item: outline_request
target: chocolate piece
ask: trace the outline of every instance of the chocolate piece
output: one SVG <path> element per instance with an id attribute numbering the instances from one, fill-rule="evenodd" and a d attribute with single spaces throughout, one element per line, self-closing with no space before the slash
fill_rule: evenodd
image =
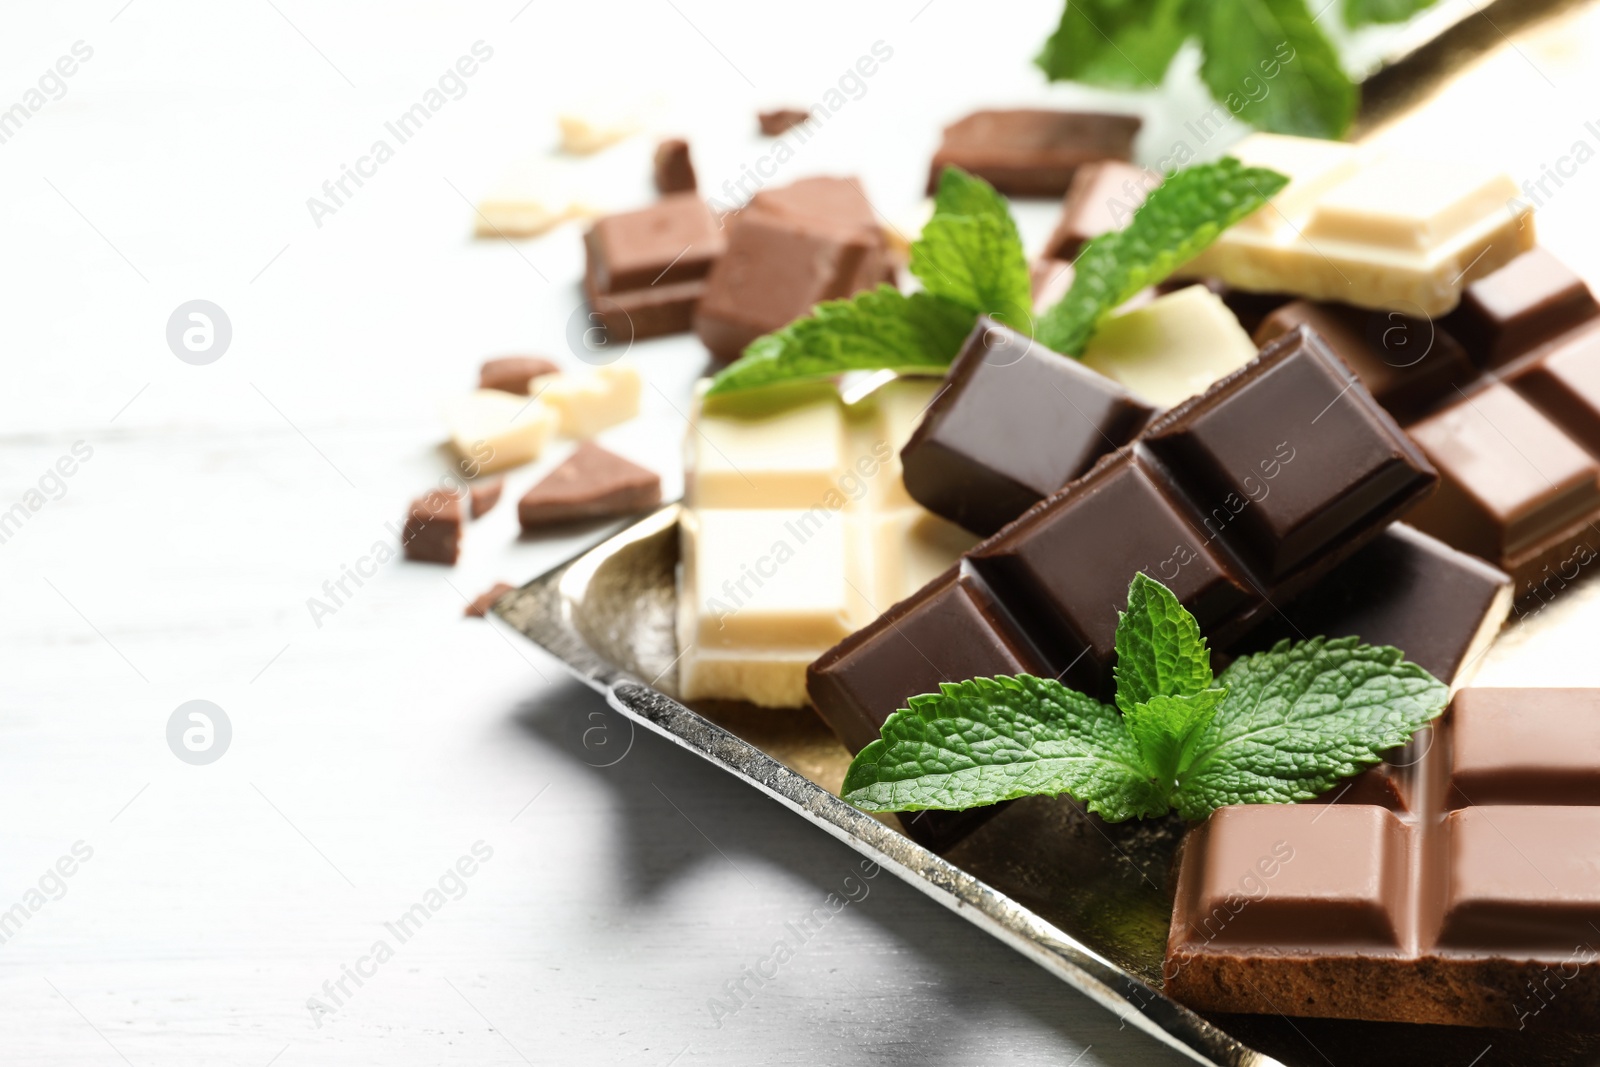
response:
<path id="1" fill-rule="evenodd" d="M 585 440 L 570 457 L 529 490 L 518 503 L 519 522 L 524 530 L 537 530 L 568 523 L 630 515 L 656 506 L 662 497 L 658 475 Z"/>
<path id="2" fill-rule="evenodd" d="M 798 180 L 789 185 L 759 190 L 742 211 L 766 212 L 801 220 L 810 220 L 830 228 L 841 225 L 857 229 L 869 248 L 848 284 L 851 292 L 885 283 L 893 285 L 896 281 L 893 258 L 885 231 L 858 180 L 852 177 L 817 176 Z"/>
<path id="3" fill-rule="evenodd" d="M 413 502 L 407 514 L 402 540 L 405 557 L 415 561 L 432 562 L 454 565 L 458 559 L 464 522 L 460 497 L 444 490 L 433 490 Z"/>
<path id="4" fill-rule="evenodd" d="M 653 160 L 653 175 L 656 188 L 663 195 L 695 191 L 697 187 L 695 172 L 691 160 L 687 141 L 677 138 L 663 140 L 657 144 Z"/>
<path id="5" fill-rule="evenodd" d="M 1037 109 L 979 110 L 944 128 L 942 143 L 932 159 L 927 190 L 932 196 L 944 167 L 951 164 L 986 180 L 1000 192 L 1020 196 L 1064 196 L 1078 167 L 1101 159 L 1128 160 L 1141 121 L 1137 116 Z"/>
<path id="6" fill-rule="evenodd" d="M 916 502 L 976 533 L 989 535 L 1088 469 L 1101 456 L 1130 442 L 1155 410 L 1109 380 L 985 316 L 980 318 L 951 368 L 944 385 L 901 454 L 905 487 Z"/>
<path id="7" fill-rule="evenodd" d="M 1268 581 L 1277 583 L 1347 531 L 1369 524 L 1375 511 L 1391 515 L 1396 499 L 1409 499 L 1427 462 L 1403 435 L 1388 433 L 1394 422 L 1364 392 L 1350 389 L 1355 380 L 1315 333 L 1300 327 L 1266 350 L 1287 355 L 1269 359 L 1265 353 L 1250 373 L 1237 373 L 1226 381 L 1232 387 L 1209 392 L 1153 425 L 1145 436 L 1150 450 L 1176 473 L 1206 517 L 1203 522 Z M 1267 484 L 1286 464 L 1295 463 L 1293 476 L 1275 485 Z M 1269 426 L 1281 437 L 1269 445 L 1262 433 Z"/>
<path id="8" fill-rule="evenodd" d="M 994 608 L 967 612 L 960 631 L 932 612 L 929 633 L 910 647 L 1035 649 L 1050 673 L 1088 691 L 1103 692 L 1109 682 L 1116 614 L 1133 574 L 1142 571 L 1164 582 L 1196 616 L 1215 645 L 1222 647 L 1368 543 L 1398 514 L 1432 489 L 1437 476 L 1389 417 L 1315 336 L 1301 328 L 1276 341 L 1253 363 L 1157 420 L 1131 448 L 1111 456 L 966 554 L 962 596 Z M 816 660 L 807 673 L 808 689 L 819 712 L 837 729 L 865 737 L 909 697 L 927 691 L 928 677 L 911 675 L 902 630 L 931 601 L 950 594 L 936 582 Z M 950 682 L 1001 669 L 983 664 L 961 667 L 928 654 Z M 1249 508 L 1262 509 L 1249 536 L 1235 536 Z M 1148 446 L 1159 440 L 1165 462 Z"/>
<path id="9" fill-rule="evenodd" d="M 469 603 L 463 612 L 463 617 L 474 618 L 485 618 L 496 603 L 507 593 L 514 591 L 515 587 L 507 583 L 497 582 L 488 590 L 480 594 Z"/>
<path id="10" fill-rule="evenodd" d="M 1072 260 L 1089 240 L 1124 227 L 1159 179 L 1141 167 L 1116 160 L 1101 160 L 1080 166 L 1074 174 L 1064 197 L 1062 215 L 1041 254 L 1045 257 L 1064 260 Z"/>
<path id="11" fill-rule="evenodd" d="M 1294 299 L 1288 294 L 1263 292 L 1259 293 L 1232 288 L 1216 277 L 1197 278 L 1168 278 L 1156 287 L 1158 292 L 1163 294 L 1196 284 L 1203 285 L 1223 302 L 1239 321 L 1244 330 L 1253 334 L 1271 312 Z"/>
<path id="12" fill-rule="evenodd" d="M 1593 454 L 1600 455 L 1600 327 L 1582 330 L 1565 339 L 1546 356 L 1523 368 L 1507 379 L 1508 383 Z"/>
<path id="13" fill-rule="evenodd" d="M 809 120 L 811 116 L 808 111 L 797 109 L 785 108 L 758 112 L 758 120 L 761 133 L 766 136 L 776 137 Z"/>
<path id="14" fill-rule="evenodd" d="M 1299 597 L 1278 606 L 1279 611 L 1228 650 L 1237 654 L 1265 650 L 1281 639 L 1299 640 L 1309 636 L 1359 637 L 1364 643 L 1393 646 L 1446 684 L 1460 685 L 1498 632 L 1511 608 L 1511 579 L 1506 573 L 1413 528 L 1398 522 Z"/>
<path id="15" fill-rule="evenodd" d="M 1116 381 L 1150 404 L 1165 408 L 1181 403 L 1257 358 L 1257 347 L 1227 307 L 1203 286 L 1193 285 L 1156 297 L 1150 288 L 1125 303 L 1099 326 L 1080 356 L 1083 365 Z"/>
<path id="16" fill-rule="evenodd" d="M 487 360 L 481 365 L 479 388 L 496 390 L 519 395 L 530 395 L 530 382 L 535 378 L 557 373 L 560 369 L 554 362 L 540 357 L 522 356 L 511 356 Z"/>
<path id="17" fill-rule="evenodd" d="M 1408 430 L 1442 475 L 1439 494 L 1419 506 L 1409 520 L 1422 530 L 1497 563 L 1521 584 L 1538 574 L 1541 567 L 1587 541 L 1600 542 L 1589 523 L 1600 511 L 1600 468 L 1589 454 L 1512 388 L 1497 383 L 1465 397 Z"/>
<path id="18" fill-rule="evenodd" d="M 503 479 L 496 479 L 492 482 L 472 486 L 470 490 L 470 518 L 475 519 L 480 517 L 493 507 L 501 497 L 503 490 Z"/>
<path id="19" fill-rule="evenodd" d="M 1062 299 L 1070 289 L 1074 276 L 1072 264 L 1064 260 L 1041 258 L 1030 263 L 1030 293 L 1033 308 L 1036 314 L 1042 314 Z"/>
<path id="20" fill-rule="evenodd" d="M 1464 288 L 1460 305 L 1441 322 L 1442 327 L 1459 338 L 1474 360 L 1486 368 L 1501 367 L 1556 337 L 1600 315 L 1600 309 L 1586 284 L 1557 258 L 1543 248 L 1534 248 Z"/>
<path id="21" fill-rule="evenodd" d="M 1243 805 L 1220 809 L 1188 836 L 1181 853 L 1177 892 L 1164 972 L 1167 993 L 1202 1011 L 1251 1012 L 1471 1026 L 1516 1027 L 1536 1013 L 1541 1026 L 1590 1026 L 1600 1003 L 1592 930 L 1600 918 L 1600 765 L 1600 690 L 1470 689 L 1460 691 L 1446 717 L 1407 747 L 1402 804 L 1387 808 L 1342 800 L 1337 804 Z"/>
<path id="22" fill-rule="evenodd" d="M 587 259 L 584 293 L 611 343 L 623 343 L 686 328 L 711 266 L 724 250 L 724 238 L 705 203 L 690 193 L 667 195 L 651 207 L 599 219 L 585 236 Z"/>
<path id="23" fill-rule="evenodd" d="M 1380 403 L 1399 418 L 1415 417 L 1458 386 L 1471 381 L 1479 373 L 1462 347 L 1451 335 L 1430 321 L 1405 317 L 1395 312 L 1370 311 L 1345 305 L 1292 301 L 1268 313 L 1253 334 L 1256 343 L 1264 344 L 1299 324 L 1311 326 L 1346 363 Z"/>
<path id="24" fill-rule="evenodd" d="M 694 319 L 694 329 L 708 349 L 719 359 L 735 359 L 752 340 L 809 313 L 821 301 L 846 297 L 856 290 L 856 278 L 874 245 L 858 228 L 766 212 L 747 212 L 737 216 L 730 228 L 726 253 L 712 269 Z"/>

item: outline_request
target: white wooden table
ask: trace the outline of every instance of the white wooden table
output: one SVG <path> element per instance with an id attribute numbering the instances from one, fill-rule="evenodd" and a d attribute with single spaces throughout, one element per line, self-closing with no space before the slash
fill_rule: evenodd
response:
<path id="1" fill-rule="evenodd" d="M 938 124 L 977 104 L 1094 99 L 1065 87 L 1044 88 L 1028 63 L 1059 10 L 1055 0 L 980 9 L 961 0 L 813 3 L 761 25 L 722 0 L 313 5 L 300 0 L 110 0 L 13 9 L 0 36 L 0 110 L 20 101 L 59 57 L 93 51 L 0 146 L 0 516 L 22 503 L 0 555 L 0 1062 L 72 1065 L 666 1063 L 1176 1063 L 1178 1059 L 889 876 L 861 881 L 854 854 L 732 779 L 616 718 L 533 648 L 497 624 L 461 620 L 462 602 L 499 578 L 519 583 L 573 552 L 585 538 L 519 540 L 508 502 L 472 527 L 458 568 L 386 562 L 318 620 L 307 605 L 393 535 L 385 527 L 446 468 L 435 409 L 488 355 L 529 350 L 563 358 L 581 259 L 574 227 L 535 242 L 471 241 L 469 204 L 510 160 L 551 147 L 557 107 L 603 85 L 663 97 L 662 127 L 690 135 L 705 190 L 714 194 L 772 147 L 752 134 L 756 105 L 813 104 L 878 40 L 894 53 L 774 182 L 816 173 L 859 173 L 887 216 L 914 209 Z M 605 439 L 678 485 L 678 414 L 704 356 L 691 338 L 642 343 L 626 356 L 648 377 L 645 417 Z M 307 206 L 479 40 L 494 54 L 318 226 Z M 194 298 L 217 303 L 233 326 L 229 350 L 208 366 L 180 363 L 164 337 L 173 309 Z M 214 701 L 232 722 L 232 743 L 216 763 L 189 766 L 167 747 L 168 717 L 192 699 Z M 648 137 L 590 163 L 593 198 L 618 208 L 647 200 Z M 855 898 L 758 989 L 744 973 L 833 891 Z M 1149 127 L 1156 142 L 1178 135 L 1184 108 L 1174 104 Z M 1053 210 L 1038 203 L 1020 211 L 1035 244 Z M 511 476 L 509 501 L 539 472 Z"/>

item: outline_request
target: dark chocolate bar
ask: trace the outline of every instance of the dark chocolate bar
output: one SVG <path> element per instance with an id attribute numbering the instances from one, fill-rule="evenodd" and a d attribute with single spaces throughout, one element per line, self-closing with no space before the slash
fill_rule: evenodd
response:
<path id="1" fill-rule="evenodd" d="M 668 194 L 648 208 L 599 219 L 585 236 L 587 259 L 584 287 L 586 298 L 607 334 L 607 343 L 618 344 L 688 329 L 712 264 L 724 253 L 724 238 L 707 205 L 692 193 Z"/>
<path id="2" fill-rule="evenodd" d="M 985 316 L 980 318 L 949 371 L 945 383 L 900 454 L 906 491 L 921 505 L 979 535 L 991 534 L 1086 470 L 1103 455 L 1130 443 L 1155 411 L 1114 382 Z"/>
<path id="3" fill-rule="evenodd" d="M 1103 159 L 1130 160 L 1133 140 L 1142 123 L 1138 116 L 1038 109 L 978 110 L 946 127 L 930 167 L 928 193 L 933 195 L 944 167 L 951 164 L 985 179 L 1000 192 L 1020 196 L 1064 196 L 1078 167 Z"/>
<path id="4" fill-rule="evenodd" d="M 1515 1028 L 1537 1015 L 1541 1025 L 1591 1027 L 1600 1009 L 1600 955 L 1594 948 L 1600 908 L 1600 689 L 1466 689 L 1459 692 L 1447 714 L 1377 773 L 1388 792 L 1357 788 L 1375 771 L 1347 783 L 1331 804 L 1243 805 L 1221 808 L 1188 835 L 1181 852 L 1177 891 L 1163 974 L 1166 993 L 1199 1010 Z"/>
<path id="5" fill-rule="evenodd" d="M 821 716 L 853 748 L 875 737 L 887 716 L 936 682 L 1017 671 L 1028 662 L 1084 691 L 1103 693 L 1110 681 L 1115 621 L 1133 574 L 1143 572 L 1164 582 L 1196 617 L 1214 644 L 1222 647 L 1368 543 L 1393 519 L 1429 492 L 1438 478 L 1412 443 L 1315 334 L 1300 328 L 1275 341 L 1257 360 L 1155 421 L 1131 447 L 1104 458 L 1091 470 L 967 553 L 959 567 L 824 654 L 807 671 L 808 690 Z"/>

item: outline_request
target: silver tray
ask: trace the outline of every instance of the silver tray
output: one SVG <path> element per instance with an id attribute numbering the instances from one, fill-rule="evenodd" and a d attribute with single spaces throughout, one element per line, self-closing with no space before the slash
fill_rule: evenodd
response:
<path id="1" fill-rule="evenodd" d="M 671 504 L 501 599 L 495 610 L 506 622 L 548 651 L 617 710 L 748 782 L 1026 956 L 1152 1037 L 1207 1064 L 1330 1067 L 1384 1064 L 1574 1064 L 1600 1061 L 1600 1036 L 1564 1033 L 1530 1025 L 1524 1032 L 1245 1015 L 1203 1017 L 1162 994 L 1161 964 L 1171 911 L 1170 869 L 1184 825 L 1176 820 L 1107 824 L 1063 798 L 1019 800 L 941 856 L 904 837 L 893 817 L 869 817 L 836 797 L 850 755 L 811 710 L 773 711 L 730 702 L 683 703 L 675 699 L 677 650 L 673 624 L 679 507 Z M 1600 586 L 1591 582 L 1538 622 L 1541 632 L 1595 599 Z"/>

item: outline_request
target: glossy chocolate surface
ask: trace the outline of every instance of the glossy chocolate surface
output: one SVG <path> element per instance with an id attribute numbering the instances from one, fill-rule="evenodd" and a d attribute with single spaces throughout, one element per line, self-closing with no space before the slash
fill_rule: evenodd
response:
<path id="1" fill-rule="evenodd" d="M 1476 363 L 1488 368 L 1501 367 L 1600 314 L 1600 307 L 1581 278 L 1552 254 L 1537 247 L 1464 288 L 1460 305 L 1440 322 L 1444 329 L 1461 340 Z"/>
<path id="2" fill-rule="evenodd" d="M 989 535 L 1088 469 L 1099 457 L 1132 441 L 1154 410 L 1112 381 L 986 317 L 980 319 L 948 373 L 945 388 L 936 396 L 901 455 L 905 487 L 922 506 L 980 535 Z"/>
<path id="3" fill-rule="evenodd" d="M 1583 1025 L 1600 995 L 1594 975 L 1578 965 L 1595 962 L 1593 924 L 1600 922 L 1600 790 L 1600 690 L 1464 689 L 1427 743 L 1407 746 L 1399 806 L 1375 806 L 1351 789 L 1333 805 L 1243 805 L 1220 809 L 1184 843 L 1166 967 L 1168 992 L 1201 1009 L 1505 1027 L 1532 1013 L 1555 1025 Z M 1559 967 L 1564 971 L 1558 995 L 1539 980 Z"/>

